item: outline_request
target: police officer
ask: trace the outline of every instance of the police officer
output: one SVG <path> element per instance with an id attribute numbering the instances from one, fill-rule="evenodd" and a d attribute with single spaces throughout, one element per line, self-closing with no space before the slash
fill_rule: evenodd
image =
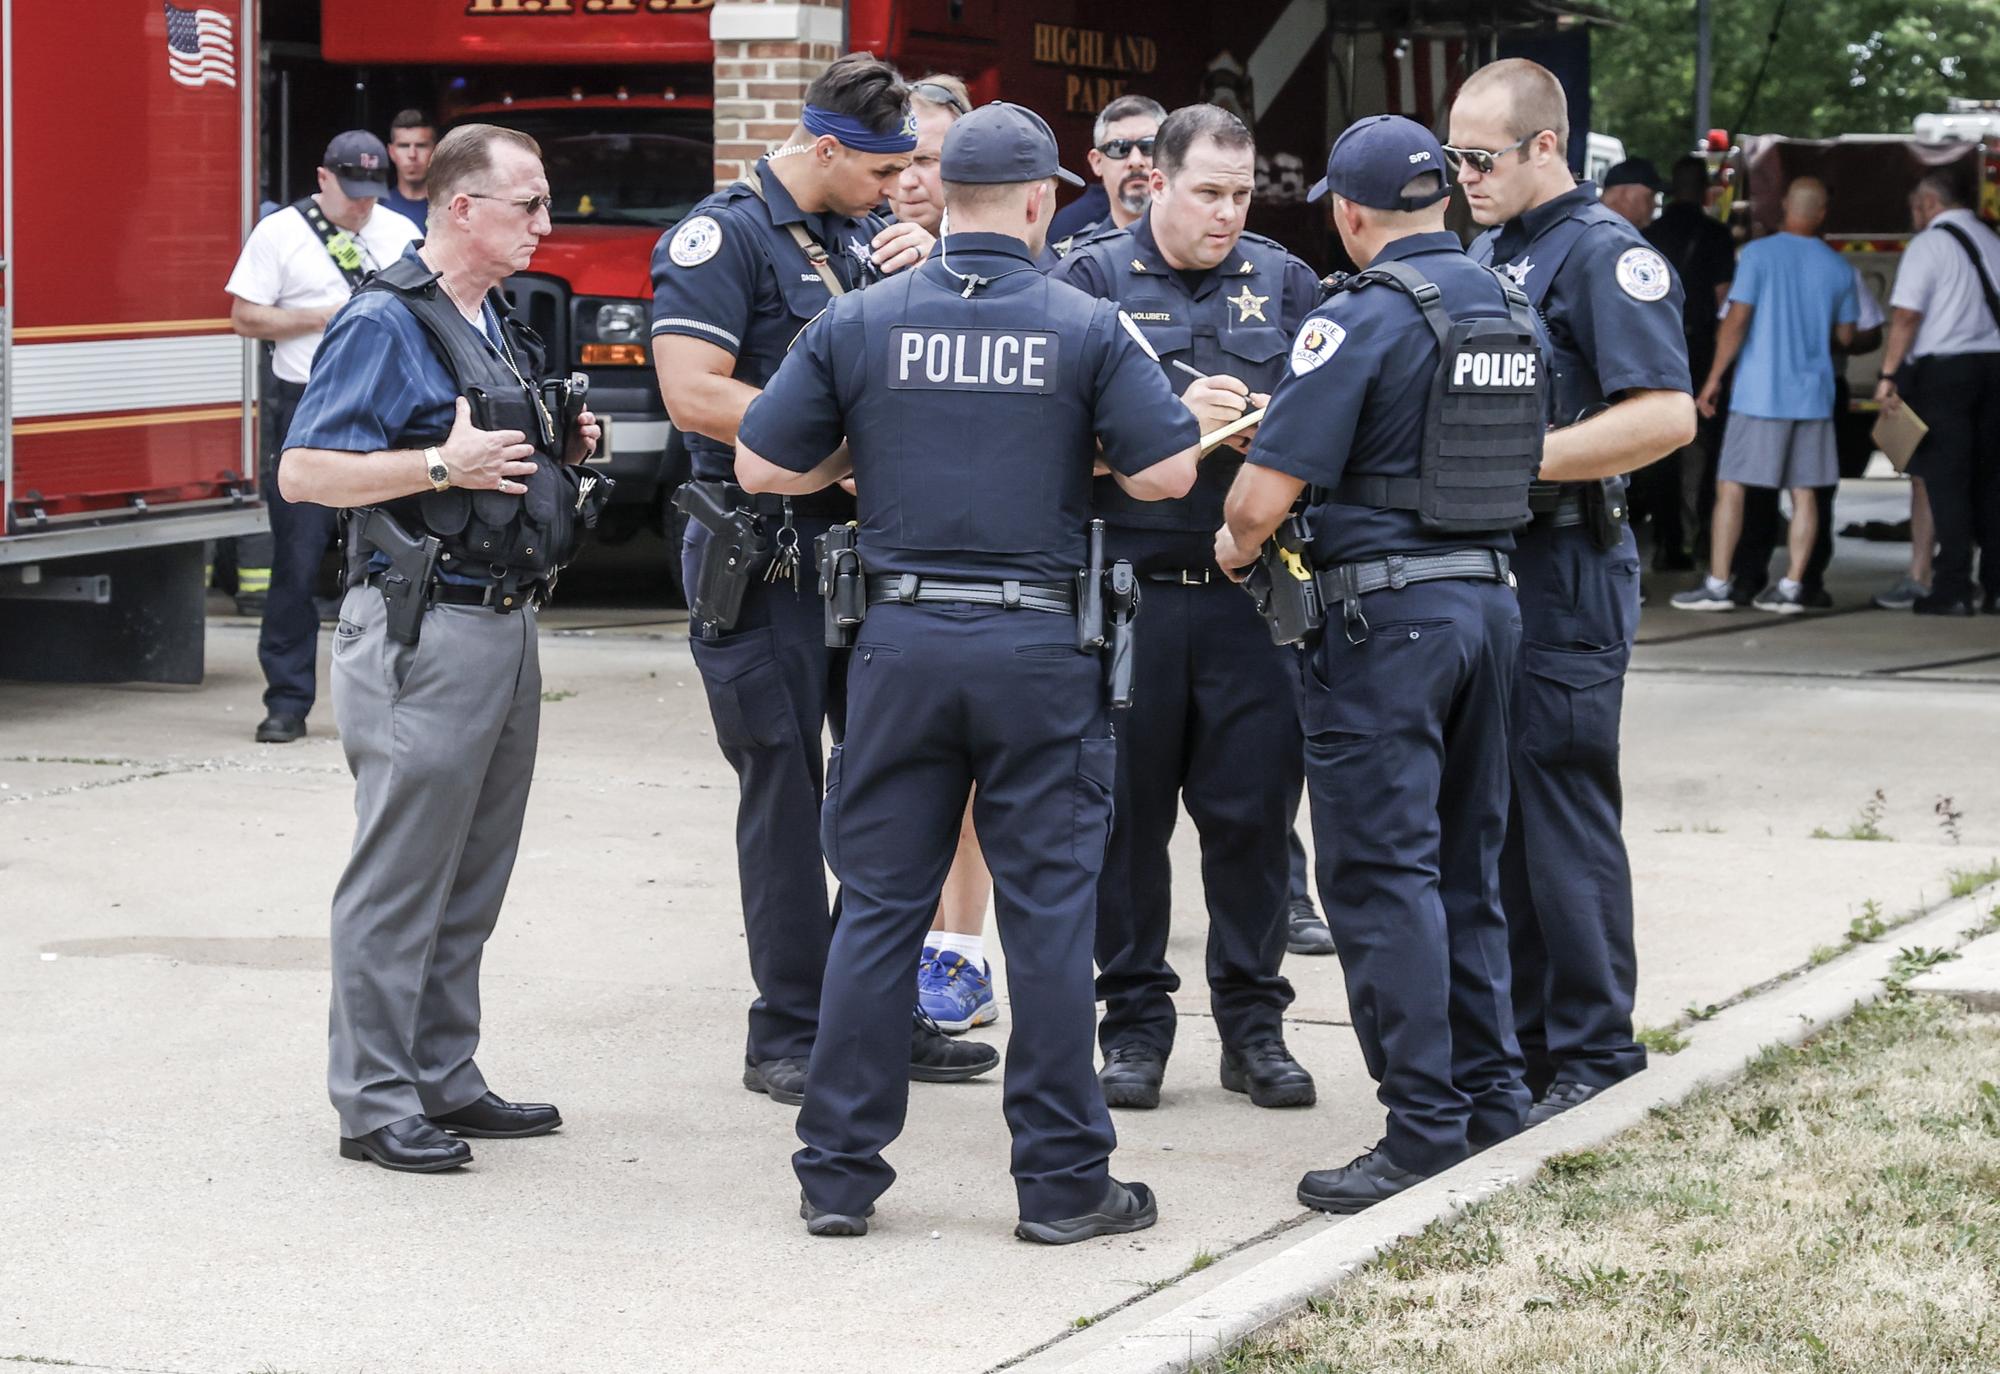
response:
<path id="1" fill-rule="evenodd" d="M 1026 109 L 996 101 L 958 120 L 941 150 L 948 233 L 921 269 L 836 303 L 808 329 L 741 426 L 736 471 L 746 489 L 808 493 L 853 471 L 859 489 L 858 563 L 830 567 L 831 607 L 867 605 L 848 669 L 848 735 L 834 755 L 822 830 L 826 855 L 844 887 L 794 1158 L 810 1233 L 857 1236 L 895 1174 L 880 1154 L 900 1133 L 908 1099 L 901 1059 L 902 1007 L 952 854 L 968 793 L 993 876 L 1015 1007 L 1005 1092 L 1022 1238 L 1056 1245 L 1151 1226 L 1157 1212 L 1149 1189 L 1109 1177 L 1113 1130 L 1091 1068 L 1091 934 L 1095 889 L 1110 821 L 1116 754 L 1098 656 L 1081 652 L 1098 586 L 1081 577 L 1094 457 L 1140 499 L 1179 497 L 1194 480 L 1197 427 L 1113 307 L 1048 280 L 1034 268 L 1062 173 L 1047 123 Z"/>
<path id="2" fill-rule="evenodd" d="M 357 784 L 355 844 L 333 900 L 329 1089 L 341 1121 L 340 1155 L 414 1173 L 452 1169 L 472 1159 L 461 1138 L 542 1135 L 561 1124 L 554 1106 L 511 1103 L 491 1094 L 472 1056 L 479 1038 L 481 949 L 496 923 L 519 842 L 536 752 L 540 697 L 535 611 L 599 504 L 600 480 L 578 468 L 601 437 L 597 421 L 556 383 L 540 386 L 541 344 L 508 316 L 497 285 L 527 265 L 549 224 L 549 190 L 535 140 L 514 131 L 476 123 L 452 131 L 433 160 L 430 237 L 372 278 L 330 322 L 277 472 L 286 499 L 348 510 L 349 580 L 332 649 L 332 696 L 340 737 Z"/>
<path id="3" fill-rule="evenodd" d="M 1429 130 L 1401 117 L 1380 116 L 1353 124 L 1334 145 L 1311 200 L 1332 193 L 1332 217 L 1350 257 L 1364 268 L 1314 312 L 1297 335 L 1256 441 L 1231 490 L 1213 551 L 1221 568 L 1245 569 L 1308 486 L 1311 562 L 1325 607 L 1325 626 L 1299 661 L 1298 694 L 1322 902 L 1339 949 L 1356 1034 L 1388 1118 L 1382 1142 L 1344 1167 L 1305 1174 L 1298 1198 L 1320 1211 L 1357 1212 L 1519 1130 L 1529 1101 L 1509 1011 L 1506 925 L 1498 901 L 1498 864 L 1507 806 L 1506 724 L 1520 622 L 1506 558 L 1540 452 L 1545 406 L 1542 340 L 1522 293 L 1470 261 L 1446 226 L 1444 152 Z"/>
<path id="4" fill-rule="evenodd" d="M 1450 114 L 1451 158 L 1475 221 L 1497 227 L 1474 244 L 1475 259 L 1495 265 L 1521 287 L 1546 321 L 1555 351 L 1555 431 L 1547 440 L 1531 525 L 1520 537 L 1516 557 L 1524 631 L 1513 752 L 1514 794 L 1502 880 L 1513 951 L 1516 1020 L 1538 1102 L 1530 1121 L 1544 1120 L 1645 1067 L 1631 1024 L 1636 974 L 1630 868 L 1622 838 L 1618 738 L 1623 682 L 1637 625 L 1640 578 L 1636 544 L 1625 517 L 1622 476 L 1691 442 L 1696 427 L 1681 320 L 1682 289 L 1662 256 L 1569 171 L 1567 100 L 1554 75 L 1533 62 L 1510 58 L 1478 70 L 1464 84 Z"/>
<path id="5" fill-rule="evenodd" d="M 655 362 L 666 406 L 689 446 L 697 496 L 688 508 L 724 525 L 738 511 L 755 518 L 762 554 L 735 562 L 705 556 L 720 536 L 696 517 L 687 524 L 682 562 L 694 617 L 691 640 L 722 752 L 739 777 L 737 852 L 748 953 L 758 995 L 750 1007 L 743 1086 L 782 1103 L 798 1104 L 813 1041 L 832 921 L 821 854 L 799 838 L 816 832 L 824 780 L 822 729 L 842 732 L 841 659 L 827 649 L 808 563 L 816 536 L 853 515 L 853 497 L 838 489 L 793 497 L 748 496 L 730 483 L 737 426 L 803 326 L 839 296 L 918 262 L 933 238 L 916 224 L 885 225 L 873 212 L 909 162 L 916 140 L 906 89 L 892 68 L 864 53 L 833 62 L 808 88 L 801 124 L 747 176 L 710 196 L 659 242 L 653 258 Z M 912 1021 L 911 1074 L 946 1082 L 983 1073 L 999 1062 L 991 1046 L 951 1043 L 921 1018 Z M 704 582 L 703 567 L 741 577 L 732 595 Z"/>
<path id="6" fill-rule="evenodd" d="M 1284 1046 L 1282 1016 L 1294 993 L 1278 970 L 1286 949 L 1289 828 L 1300 798 L 1302 747 L 1285 666 L 1292 655 L 1274 645 L 1253 604 L 1213 565 L 1213 535 L 1245 439 L 1207 456 L 1194 491 L 1176 502 L 1135 501 L 1110 477 L 1098 482 L 1094 508 L 1108 525 L 1107 554 L 1131 561 L 1144 583 L 1147 625 L 1136 641 L 1136 691 L 1121 741 L 1115 821 L 1099 895 L 1096 948 L 1105 1098 L 1112 1107 L 1156 1108 L 1177 1025 L 1172 997 L 1180 982 L 1166 959 L 1171 907 L 1169 843 L 1184 798 L 1199 833 L 1209 915 L 1207 975 L 1222 1051 L 1221 1085 L 1266 1108 L 1313 1104 L 1315 1082 Z M 1159 126 L 1154 144 L 1150 208 L 1127 228 L 1102 231 L 1075 246 L 1051 276 L 1120 305 L 1159 353 L 1165 376 L 1212 432 L 1262 404 L 1283 370 L 1287 343 L 1320 298 L 1317 274 L 1271 239 L 1243 231 L 1255 177 L 1253 135 L 1235 114 L 1205 103 L 1178 109 Z"/>

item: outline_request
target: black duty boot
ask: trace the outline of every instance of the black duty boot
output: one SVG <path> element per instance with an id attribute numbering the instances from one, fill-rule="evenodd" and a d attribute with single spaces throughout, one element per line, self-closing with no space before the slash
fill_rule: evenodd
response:
<path id="1" fill-rule="evenodd" d="M 1112 1179 L 1102 1201 L 1090 1212 L 1074 1217 L 1048 1222 L 1021 1220 L 1014 1231 L 1018 1238 L 1048 1245 L 1065 1245 L 1101 1236 L 1134 1232 L 1153 1226 L 1157 1219 L 1157 1203 L 1147 1185 L 1137 1182 L 1128 1184 Z"/>
<path id="2" fill-rule="evenodd" d="M 854 1237 L 865 1236 L 869 1230 L 868 1219 L 874 1215 L 875 1209 L 871 1203 L 861 1214 L 842 1214 L 823 1210 L 812 1204 L 802 1189 L 799 1214 L 809 1234 L 822 1237 Z"/>
<path id="3" fill-rule="evenodd" d="M 1346 1214 L 1358 1213 L 1423 1181 L 1426 1175 L 1405 1170 L 1394 1164 L 1378 1146 L 1338 1169 L 1310 1171 L 1302 1177 L 1297 1192 L 1298 1200 L 1307 1207 L 1329 1213 Z"/>
<path id="4" fill-rule="evenodd" d="M 1600 1092 L 1600 1088 L 1569 1081 L 1558 1081 L 1550 1086 L 1545 1096 L 1532 1107 L 1528 1115 L 1526 1124 L 1531 1127 L 1544 1123 L 1591 1099 Z"/>
<path id="5" fill-rule="evenodd" d="M 774 1101 L 787 1105 L 800 1105 L 803 1101 L 808 1062 L 807 1058 L 800 1056 L 779 1058 L 755 1063 L 746 1060 L 742 1081 L 747 1090 L 767 1094 Z"/>
<path id="6" fill-rule="evenodd" d="M 1128 1043 L 1114 1045 L 1105 1050 L 1105 1063 L 1098 1076 L 1108 1107 L 1128 1109 L 1153 1109 L 1159 1106 L 1166 1057 L 1149 1046 Z"/>
<path id="7" fill-rule="evenodd" d="M 996 1048 L 982 1043 L 951 1039 L 944 1034 L 935 1021 L 920 1010 L 914 1010 L 909 1078 L 913 1081 L 938 1083 L 964 1081 L 988 1072 L 998 1065 L 1001 1056 Z"/>
<path id="8" fill-rule="evenodd" d="M 1248 1094 L 1254 1105 L 1261 1107 L 1283 1107 L 1312 1106 L 1316 1101 L 1316 1088 L 1312 1076 L 1291 1054 L 1280 1038 L 1250 1042 L 1239 1049 L 1225 1046 L 1221 1054 L 1220 1083 L 1228 1091 Z"/>
<path id="9" fill-rule="evenodd" d="M 1329 927 L 1320 917 L 1308 899 L 1290 902 L 1287 912 L 1287 952 L 1300 955 L 1323 956 L 1335 954 L 1335 945 Z"/>
<path id="10" fill-rule="evenodd" d="M 255 732 L 255 743 L 286 743 L 293 742 L 305 736 L 307 732 L 306 724 L 302 717 L 279 713 L 271 713 L 261 722 Z"/>

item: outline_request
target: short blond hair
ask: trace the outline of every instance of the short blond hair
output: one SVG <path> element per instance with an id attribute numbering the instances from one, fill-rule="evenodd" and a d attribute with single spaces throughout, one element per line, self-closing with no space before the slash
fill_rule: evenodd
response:
<path id="1" fill-rule="evenodd" d="M 496 143 L 505 143 L 519 148 L 539 160 L 542 155 L 538 142 L 527 133 L 492 124 L 472 123 L 454 128 L 437 146 L 427 179 L 427 202 L 433 212 L 441 211 L 454 197 L 493 168 L 492 146 Z"/>
<path id="2" fill-rule="evenodd" d="M 1485 94 L 1490 87 L 1505 96 L 1507 107 L 1507 129 L 1511 140 L 1531 139 L 1544 129 L 1555 133 L 1559 150 L 1567 154 L 1570 134 L 1566 92 L 1552 71 L 1528 59 L 1513 58 L 1496 61 L 1473 72 L 1461 86 L 1460 97 Z"/>
<path id="3" fill-rule="evenodd" d="M 973 108 L 970 92 L 965 82 L 957 76 L 948 74 L 930 74 L 910 83 L 910 100 L 913 105 L 945 111 L 954 121 Z M 934 85 L 947 91 L 959 101 L 959 106 L 955 107 L 928 99 L 915 88 L 924 85 Z"/>

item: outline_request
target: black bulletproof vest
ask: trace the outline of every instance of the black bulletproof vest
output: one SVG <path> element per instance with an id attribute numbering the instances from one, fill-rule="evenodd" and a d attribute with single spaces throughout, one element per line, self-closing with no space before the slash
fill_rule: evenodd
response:
<path id="1" fill-rule="evenodd" d="M 1587 233 L 1597 225 L 1630 226 L 1626 220 L 1596 201 L 1580 204 L 1572 213 L 1550 225 L 1520 251 L 1519 259 L 1532 264 L 1522 288 L 1531 306 L 1541 315 L 1555 351 L 1554 368 L 1555 417 L 1558 427 L 1574 423 L 1579 416 L 1605 399 L 1593 362 L 1582 352 L 1572 330 L 1561 316 L 1551 317 L 1544 303 L 1570 253 Z M 1504 272 L 1510 264 L 1494 262 L 1494 246 L 1499 236 L 1497 230 L 1481 236 L 1469 250 L 1475 261 Z"/>
<path id="2" fill-rule="evenodd" d="M 407 256 L 372 277 L 361 289 L 393 292 L 417 320 L 457 391 L 470 402 L 472 423 L 485 430 L 520 430 L 534 446 L 535 473 L 523 479 L 525 495 L 454 488 L 402 498 L 382 504 L 408 530 L 426 529 L 443 543 L 442 567 L 462 575 L 503 580 L 547 577 L 575 558 L 581 538 L 586 477 L 560 461 L 563 437 L 554 432 L 556 420 L 532 389 L 545 357 L 540 339 L 511 317 L 496 292 L 489 300 L 520 373 L 519 377 L 476 326 L 467 321 L 438 285 L 438 274 L 414 256 Z M 442 444 L 448 433 L 408 436 L 413 445 Z"/>
<path id="3" fill-rule="evenodd" d="M 874 285 L 858 295 L 862 364 L 846 374 L 842 390 L 859 494 L 861 553 L 870 570 L 976 574 L 1003 564 L 1022 577 L 1065 578 L 1082 563 L 1089 514 L 1095 376 L 1105 343 L 1091 336 L 1098 303 L 1078 292 L 1058 288 L 1024 262 L 970 297 L 934 279 L 938 269 L 929 264 Z"/>
<path id="4" fill-rule="evenodd" d="M 1425 527 L 1447 533 L 1481 534 L 1518 528 L 1529 521 L 1529 487 L 1540 467 L 1547 387 L 1542 353 L 1525 293 L 1495 272 L 1494 283 L 1504 297 L 1507 315 L 1450 320 L 1437 286 L 1407 262 L 1390 259 L 1350 278 L 1338 289 L 1351 291 L 1378 284 L 1402 291 L 1414 300 L 1437 339 L 1440 355 L 1423 424 L 1418 479 L 1351 472 L 1342 481 L 1336 498 L 1344 504 L 1416 511 Z"/>

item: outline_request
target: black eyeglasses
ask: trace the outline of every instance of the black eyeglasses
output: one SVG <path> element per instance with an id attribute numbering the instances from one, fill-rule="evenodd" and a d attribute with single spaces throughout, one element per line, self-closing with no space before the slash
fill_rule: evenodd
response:
<path id="1" fill-rule="evenodd" d="M 1099 152 L 1114 160 L 1122 160 L 1128 157 L 1135 147 L 1143 156 L 1151 159 L 1156 142 L 1156 137 L 1149 136 L 1140 139 L 1120 138 L 1111 139 L 1097 146 Z"/>
<path id="2" fill-rule="evenodd" d="M 955 111 L 961 116 L 970 113 L 970 108 L 966 101 L 945 86 L 934 82 L 917 82 L 909 88 L 912 94 L 932 104 L 946 107 Z"/>
<path id="3" fill-rule="evenodd" d="M 1455 168 L 1468 163 L 1481 175 L 1491 174 L 1499 158 L 1510 152 L 1520 149 L 1535 139 L 1542 131 L 1538 130 L 1500 149 L 1494 150 L 1455 147 L 1451 145 L 1443 145 L 1442 149 L 1449 163 Z"/>
<path id="4" fill-rule="evenodd" d="M 523 211 L 530 217 L 553 206 L 553 197 L 549 195 L 541 195 L 519 199 L 515 199 L 478 193 L 465 193 L 469 198 L 494 200 Z"/>

